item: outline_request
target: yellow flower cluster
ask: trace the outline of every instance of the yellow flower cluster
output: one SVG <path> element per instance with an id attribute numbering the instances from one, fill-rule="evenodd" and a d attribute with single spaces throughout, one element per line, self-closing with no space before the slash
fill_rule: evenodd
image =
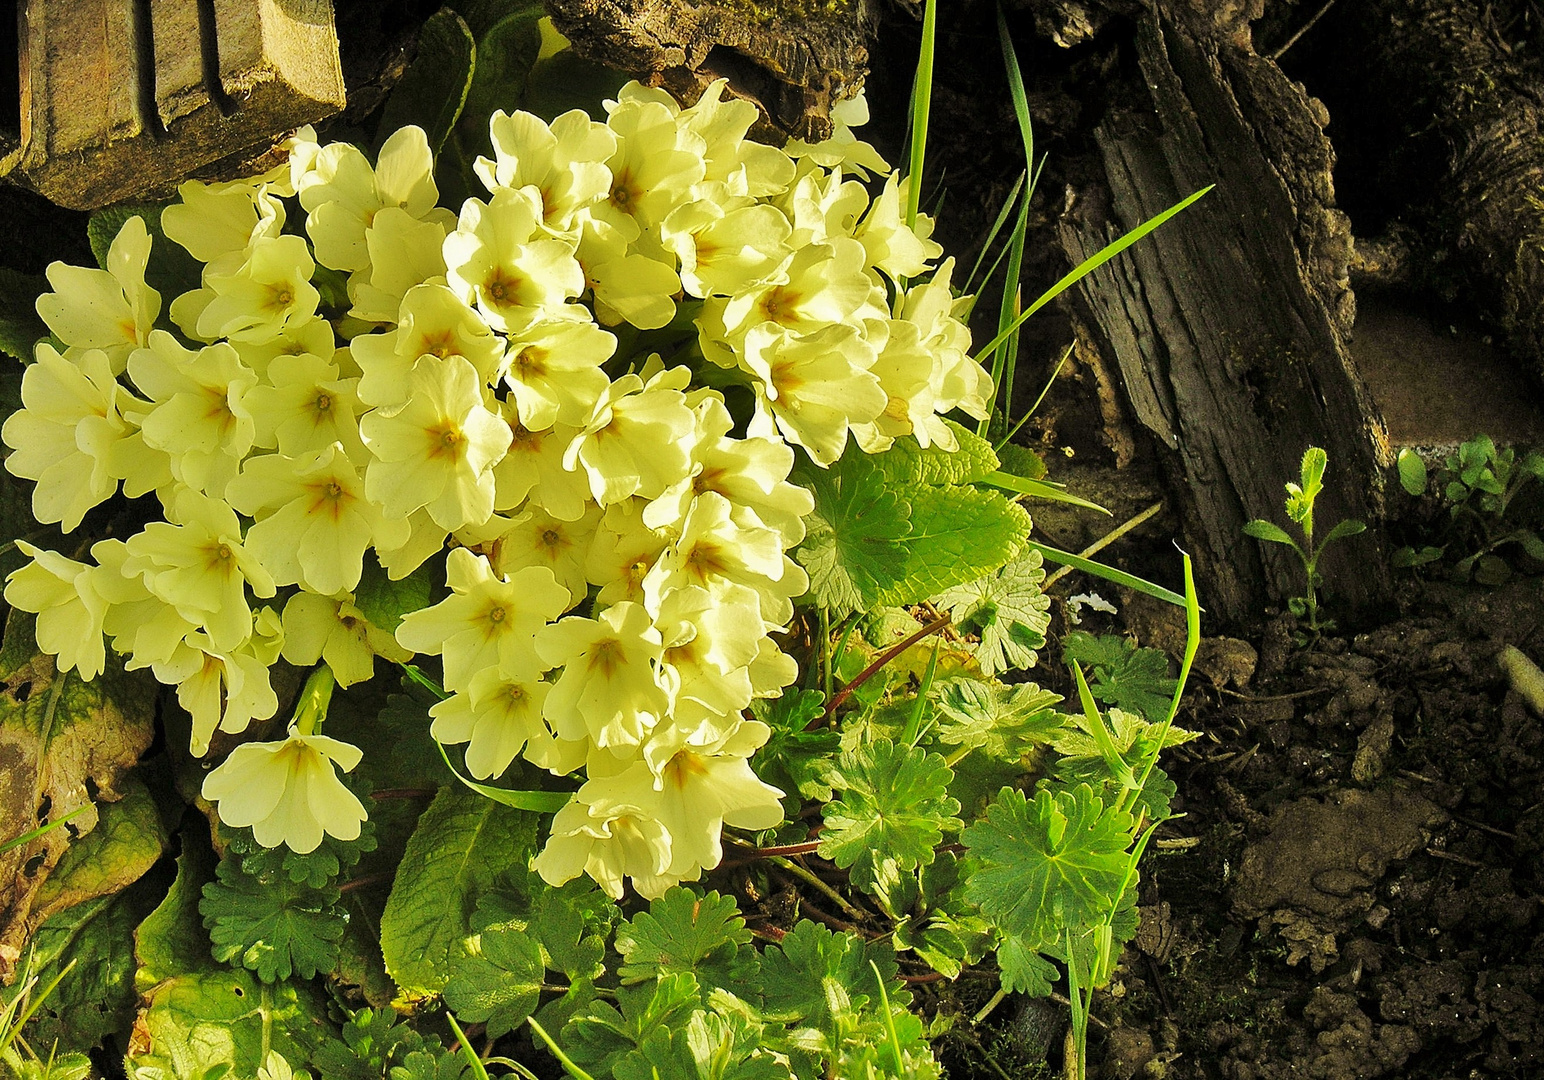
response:
<path id="1" fill-rule="evenodd" d="M 356 147 L 295 136 L 287 166 L 247 181 L 187 184 L 161 217 L 165 233 L 204 264 L 201 284 L 168 304 L 144 282 L 152 242 L 140 218 L 128 218 L 101 271 L 54 265 L 38 308 L 65 352 L 41 344 L 23 379 L 23 407 L 4 426 L 10 472 L 36 481 L 35 516 L 69 531 L 112 494 L 156 495 L 165 516 L 126 540 L 99 540 L 87 564 L 22 544 L 32 561 L 8 579 L 6 600 L 38 615 L 39 644 L 89 680 L 112 649 L 172 687 L 193 719 L 192 752 L 277 712 L 270 665 L 326 663 L 342 687 L 371 677 L 375 657 L 441 656 L 448 698 L 432 710 L 434 738 L 466 745 L 466 766 L 478 778 L 498 777 L 518 758 L 585 782 L 557 817 L 536 868 L 553 884 L 586 872 L 619 897 L 628 878 L 648 897 L 719 863 L 722 824 L 763 829 L 781 820 L 780 792 L 755 778 L 748 761 L 770 732 L 744 715 L 753 698 L 778 695 L 798 672 L 770 635 L 786 628 L 808 579 L 787 553 L 802 540 L 812 496 L 787 480 L 798 449 L 827 466 L 852 442 L 873 453 L 901 438 L 952 446 L 943 412 L 986 413 L 990 380 L 974 361 L 928 221 L 904 222 L 904 186 L 891 177 L 876 197 L 842 168 L 885 168 L 845 127 L 833 143 L 779 150 L 745 139 L 756 110 L 712 87 L 687 110 L 662 92 L 629 84 L 601 123 L 576 110 L 547 123 L 524 112 L 492 118 L 494 157 L 476 162 L 490 197 L 441 210 L 425 133 L 409 127 L 387 139 L 374 165 Z M 278 743 L 246 744 L 210 775 L 206 790 L 228 820 L 258 827 L 260 841 L 311 850 L 324 832 L 355 836 L 363 812 L 333 771 L 358 763 L 359 750 L 317 735 L 310 720 Z M 394 636 L 372 626 L 355 602 L 368 551 L 397 579 L 446 550 L 447 599 L 404 617 Z M 679 320 L 695 313 L 696 341 L 673 357 L 617 355 L 619 341 Z M 720 391 L 694 384 L 694 370 L 748 389 L 755 405 L 741 436 Z M 325 273 L 346 285 L 348 311 L 323 308 Z"/>

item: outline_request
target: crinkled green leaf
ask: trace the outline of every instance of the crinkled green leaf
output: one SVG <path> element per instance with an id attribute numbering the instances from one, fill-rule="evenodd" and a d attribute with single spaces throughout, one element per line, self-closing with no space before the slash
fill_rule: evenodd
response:
<path id="1" fill-rule="evenodd" d="M 944 744 L 979 750 L 992 757 L 1017 762 L 1022 755 L 1050 741 L 1052 735 L 1064 725 L 1064 717 L 1052 708 L 1062 698 L 1031 683 L 1008 685 L 999 682 L 960 678 L 948 681 L 937 689 L 937 701 L 940 717 L 935 736 Z"/>
<path id="2" fill-rule="evenodd" d="M 381 940 L 386 966 L 405 998 L 411 1001 L 440 992 L 449 978 L 451 960 L 460 954 L 479 895 L 503 871 L 526 862 L 535 847 L 536 817 L 459 788 L 445 787 L 421 817 L 401 863 L 381 922 Z"/>
<path id="3" fill-rule="evenodd" d="M 675 886 L 616 929 L 615 947 L 624 959 L 618 971 L 623 983 L 634 983 L 673 973 L 685 972 L 695 975 L 702 986 L 723 985 L 739 977 L 737 958 L 751 938 L 734 898 L 711 891 L 702 896 L 684 886 Z"/>
<path id="4" fill-rule="evenodd" d="M 325 1080 L 383 1080 L 391 1064 L 403 1062 L 409 1054 L 425 1049 L 425 1037 L 404 1022 L 390 1009 L 361 1008 L 343 1024 L 340 1041 L 332 1041 L 320 1047 L 311 1062 Z"/>
<path id="5" fill-rule="evenodd" d="M 1040 591 L 1045 575 L 1041 553 L 1031 548 L 996 571 L 939 593 L 932 599 L 935 606 L 950 613 L 955 627 L 963 633 L 979 635 L 980 643 L 974 651 L 984 674 L 989 676 L 1033 666 L 1050 620 L 1049 599 Z"/>
<path id="6" fill-rule="evenodd" d="M 217 880 L 205 885 L 199 908 L 211 938 L 215 959 L 245 966 L 266 983 L 282 981 L 295 974 L 308 979 L 332 970 L 339 957 L 339 944 L 347 919 L 338 904 L 339 894 L 336 888 L 315 889 L 280 875 L 259 878 L 245 872 L 233 858 L 225 858 L 217 867 Z"/>
<path id="7" fill-rule="evenodd" d="M 0 267 L 0 352 L 23 362 L 29 362 L 33 359 L 35 344 L 49 336 L 48 329 L 36 312 L 35 300 L 50 288 L 46 279 L 40 276 L 24 274 L 6 267 Z"/>
<path id="8" fill-rule="evenodd" d="M 326 1015 L 326 1003 L 313 984 L 298 981 L 264 984 L 247 971 L 215 962 L 210 953 L 210 941 L 201 924 L 198 906 L 201 885 L 211 877 L 212 856 L 203 840 L 185 827 L 177 877 L 167 897 L 140 925 L 133 935 L 138 963 L 134 981 L 142 997 L 126 1067 L 132 1080 L 203 1080 L 227 1069 L 232 1077 L 255 1076 L 267 1050 L 276 1051 L 288 1061 L 306 1062 L 321 1046 L 336 1038 L 336 1030 Z"/>
<path id="9" fill-rule="evenodd" d="M 443 8 L 428 18 L 419 32 L 416 57 L 393 89 L 383 109 L 378 130 L 377 151 L 391 134 L 406 126 L 417 125 L 425 131 L 431 152 L 437 153 L 463 110 L 474 74 L 476 43 L 465 21 L 450 8 Z"/>
<path id="10" fill-rule="evenodd" d="M 832 768 L 830 782 L 841 796 L 823 806 L 824 829 L 820 838 L 819 854 L 850 870 L 852 882 L 865 890 L 875 886 L 879 864 L 889 861 L 901 870 L 912 870 L 931 862 L 945 832 L 959 828 L 958 803 L 946 793 L 953 774 L 940 755 L 880 739 L 841 755 Z"/>
<path id="11" fill-rule="evenodd" d="M 463 1021 L 486 1022 L 488 1035 L 495 1038 L 520 1027 L 534 1011 L 538 1004 L 546 970 L 537 941 L 524 931 L 505 926 L 493 926 L 472 937 L 468 942 L 469 954 L 452 958 L 450 965 L 450 978 L 443 990 L 446 1005 Z"/>
<path id="12" fill-rule="evenodd" d="M 618 1080 L 725 1080 L 791 1080 L 790 1067 L 762 1046 L 762 1025 L 753 1023 L 739 1014 L 722 1015 L 700 1011 L 691 1015 L 684 1028 L 656 1030 L 641 1047 L 621 1059 L 613 1071 Z"/>
<path id="13" fill-rule="evenodd" d="M 935 443 L 925 449 L 913 439 L 900 438 L 885 452 L 872 456 L 873 463 L 890 482 L 897 484 L 964 484 L 979 480 L 1000 468 L 999 458 L 988 441 L 953 421 L 945 420 L 945 424 L 954 432 L 958 445 L 956 450 L 948 451 Z"/>
<path id="14" fill-rule="evenodd" d="M 372 625 L 388 633 L 394 633 L 405 614 L 428 607 L 431 601 L 433 575 L 429 566 L 425 566 L 398 580 L 391 580 L 372 554 L 364 560 L 360 582 L 354 593 L 354 605 Z"/>
<path id="15" fill-rule="evenodd" d="M 967 827 L 962 836 L 969 851 L 982 860 L 982 866 L 966 881 L 966 896 L 1004 931 L 1034 941 L 1055 940 L 1063 928 L 1090 925 L 1114 904 L 1126 873 L 1133 821 L 1131 814 L 1104 805 L 1088 786 L 1081 786 L 1073 791 L 1041 792 L 1030 802 L 1020 790 L 1005 787 L 982 819 Z"/>
<path id="16" fill-rule="evenodd" d="M 144 784 L 131 773 L 123 784 L 125 795 L 120 801 L 98 804 L 99 818 L 95 828 L 72 842 L 33 898 L 32 917 L 42 919 L 81 902 L 114 893 L 140 878 L 166 851 L 167 838 L 156 804 Z"/>
<path id="17" fill-rule="evenodd" d="M 596 1077 L 611 1076 L 617 1064 L 631 1052 L 642 1046 L 659 1032 L 684 1027 L 693 1013 L 701 1008 L 702 993 L 696 979 L 686 972 L 663 975 L 656 983 L 621 988 L 617 993 L 617 1007 L 600 1000 L 591 1001 L 585 1010 L 574 1015 L 564 1027 L 560 1043 L 575 1062 Z"/>
<path id="18" fill-rule="evenodd" d="M 881 591 L 877 598 L 881 604 L 909 605 L 971 582 L 1004 566 L 1019 552 L 1031 529 L 1030 516 L 1017 504 L 998 492 L 965 487 L 917 487 L 900 489 L 899 496 L 909 504 L 911 529 L 906 538 L 904 570 L 897 582 Z"/>
<path id="19" fill-rule="evenodd" d="M 840 749 L 840 737 L 835 731 L 823 727 L 810 729 L 809 725 L 821 715 L 825 700 L 824 694 L 815 690 L 789 690 L 777 698 L 753 700 L 751 707 L 753 716 L 771 728 L 770 737 L 752 759 L 753 769 L 758 777 L 785 792 L 787 797 L 796 803 L 806 799 L 824 802 L 831 798 L 825 765 Z"/>
<path id="20" fill-rule="evenodd" d="M 796 466 L 794 480 L 812 490 L 815 500 L 814 510 L 806 519 L 806 536 L 794 555 L 810 576 L 809 596 L 814 603 L 840 615 L 877 606 L 880 596 L 901 582 L 907 555 L 907 538 L 911 532 L 911 507 L 901 493 L 863 453 L 849 453 L 826 470 L 807 465 Z"/>
<path id="21" fill-rule="evenodd" d="M 1018 935 L 1007 935 L 998 947 L 997 958 L 1001 976 L 1001 986 L 1004 991 L 1024 994 L 1031 997 L 1048 997 L 1061 975 L 1053 963 Z"/>
<path id="22" fill-rule="evenodd" d="M 233 828 L 222 823 L 218 827 L 221 839 L 240 860 L 241 869 L 247 874 L 259 878 L 286 876 L 289 881 L 319 889 L 333 883 L 344 871 L 357 865 L 361 858 L 376 848 L 375 822 L 368 820 L 362 824 L 360 837 L 348 842 L 325 833 L 319 846 L 310 853 L 300 854 L 284 846 L 269 849 L 258 843 L 249 827 Z M 357 796 L 368 796 L 369 781 L 348 775 L 343 781 Z"/>
<path id="23" fill-rule="evenodd" d="M 1176 681 L 1168 676 L 1169 660 L 1160 649 L 1138 648 L 1132 641 L 1117 635 L 1095 636 L 1083 631 L 1072 631 L 1063 641 L 1064 657 L 1069 663 L 1076 662 L 1093 669 L 1089 687 L 1098 700 L 1141 715 L 1150 721 L 1159 722 L 1167 715 Z"/>

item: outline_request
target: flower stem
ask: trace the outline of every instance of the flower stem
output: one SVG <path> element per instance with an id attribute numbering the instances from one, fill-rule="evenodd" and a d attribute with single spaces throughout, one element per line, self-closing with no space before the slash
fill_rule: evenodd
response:
<path id="1" fill-rule="evenodd" d="M 314 735 L 325 719 L 335 684 L 335 677 L 329 666 L 324 663 L 313 670 L 300 694 L 292 723 L 297 733 L 302 736 Z"/>

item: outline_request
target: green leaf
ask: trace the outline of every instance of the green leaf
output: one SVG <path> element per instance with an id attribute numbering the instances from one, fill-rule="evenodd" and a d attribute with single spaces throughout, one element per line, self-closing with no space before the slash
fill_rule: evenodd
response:
<path id="1" fill-rule="evenodd" d="M 1031 803 L 1020 790 L 1005 787 L 983 817 L 964 831 L 963 839 L 970 852 L 982 859 L 982 866 L 966 880 L 966 896 L 1004 931 L 1037 942 L 1054 940 L 1067 927 L 1091 925 L 1113 906 L 1126 879 L 1134 821 L 1130 814 L 1105 805 L 1088 786 L 1081 786 L 1071 792 L 1039 792 Z"/>
<path id="2" fill-rule="evenodd" d="M 536 818 L 456 787 L 443 788 L 421 818 L 404 854 L 382 919 L 381 941 L 387 969 L 409 1002 L 441 992 L 450 976 L 450 961 L 460 954 L 478 896 L 503 870 L 524 865 L 535 847 Z"/>
<path id="3" fill-rule="evenodd" d="M 851 881 L 860 888 L 873 889 L 880 864 L 890 862 L 901 870 L 912 870 L 931 862 L 945 832 L 959 828 L 958 803 L 946 793 L 953 774 L 940 755 L 881 739 L 843 754 L 834 765 L 830 783 L 842 796 L 823 806 L 825 828 L 820 837 L 819 854 L 850 870 Z"/>
<path id="4" fill-rule="evenodd" d="M 426 1047 L 425 1037 L 399 1019 L 391 1009 L 361 1008 L 344 1023 L 341 1033 L 342 1042 L 332 1041 L 319 1048 L 311 1063 L 326 1080 L 381 1080 L 392 1064 L 404 1061 L 408 1055 Z"/>
<path id="5" fill-rule="evenodd" d="M 703 986 L 724 986 L 740 978 L 746 965 L 735 961 L 751 938 L 734 898 L 711 891 L 701 896 L 685 886 L 677 886 L 651 902 L 649 908 L 618 927 L 614 945 L 624 960 L 618 971 L 623 983 L 634 983 L 674 973 L 692 973 Z"/>
<path id="6" fill-rule="evenodd" d="M 418 1050 L 408 1054 L 400 1065 L 393 1065 L 389 1071 L 389 1080 L 467 1080 L 471 1075 L 471 1067 L 462 1054 L 441 1048 L 436 1050 Z"/>
<path id="7" fill-rule="evenodd" d="M 1049 742 L 1052 735 L 1064 726 L 1064 717 L 1052 708 L 1062 698 L 1031 683 L 1008 685 L 999 682 L 961 678 L 948 681 L 939 688 L 938 703 L 941 718 L 936 734 L 939 742 L 980 751 L 993 758 L 1016 762 L 1026 753 Z"/>
<path id="8" fill-rule="evenodd" d="M 979 635 L 980 641 L 974 652 L 985 676 L 1033 667 L 1050 621 L 1049 600 L 1040 589 L 1045 576 L 1041 553 L 1031 548 L 997 571 L 941 592 L 931 600 L 937 608 L 948 611 L 957 630 L 962 633 Z"/>
<path id="9" fill-rule="evenodd" d="M 451 976 L 444 988 L 445 1003 L 463 1021 L 486 1022 L 488 1036 L 495 1038 L 519 1028 L 534 1011 L 538 1004 L 546 970 L 538 944 L 531 936 L 510 926 L 488 927 L 469 941 L 469 955 L 453 958 L 450 966 Z"/>
<path id="10" fill-rule="evenodd" d="M 98 804 L 99 819 L 96 827 L 72 843 L 33 897 L 32 916 L 41 919 L 82 902 L 117 892 L 140 878 L 165 852 L 168 840 L 155 803 L 144 784 L 132 775 L 124 783 L 126 794 L 119 802 Z"/>
<path id="11" fill-rule="evenodd" d="M 961 487 L 902 489 L 902 497 L 909 503 L 911 530 L 906 539 L 904 570 L 899 582 L 881 591 L 877 598 L 883 604 L 898 606 L 909 605 L 977 579 L 1005 565 L 1020 550 L 1032 526 L 1027 511 L 997 492 Z"/>
<path id="12" fill-rule="evenodd" d="M 0 266 L 0 352 L 23 362 L 30 362 L 33 358 L 36 342 L 49 337 L 49 330 L 35 311 L 35 303 L 38 297 L 50 289 L 47 280 L 40 276 L 25 274 Z"/>
<path id="13" fill-rule="evenodd" d="M 37 976 L 43 987 L 73 964 L 35 1014 L 27 1030 L 29 1039 L 39 1046 L 58 1046 L 62 1051 L 91 1049 L 111 1034 L 126 1036 L 139 998 L 134 988 L 133 936 L 135 928 L 163 898 L 168 882 L 159 874 L 149 874 L 119 893 L 89 900 L 54 914 L 36 930 L 29 945 L 28 972 Z M 10 1000 L 26 982 L 20 977 L 10 988 L 0 988 L 0 1003 Z"/>
<path id="14" fill-rule="evenodd" d="M 504 16 L 478 36 L 474 69 L 463 111 L 463 118 L 475 126 L 480 140 L 487 140 L 488 119 L 495 110 L 514 111 L 519 107 L 525 84 L 541 48 L 541 33 L 538 23 L 545 13 L 540 2 L 520 6 Z"/>
<path id="15" fill-rule="evenodd" d="M 391 134 L 406 126 L 417 125 L 425 131 L 431 151 L 437 154 L 460 115 L 467 99 L 476 64 L 476 43 L 465 21 L 449 8 L 442 8 L 425 22 L 419 33 L 417 55 L 388 98 L 379 121 L 376 148 L 377 152 Z"/>
<path id="16" fill-rule="evenodd" d="M 296 981 L 264 985 L 248 972 L 216 963 L 210 954 L 210 942 L 200 923 L 198 904 L 201 885 L 211 877 L 212 853 L 196 832 L 185 827 L 177 876 L 167 897 L 140 925 L 133 936 L 139 965 L 134 982 L 141 995 L 141 1008 L 126 1064 L 129 1076 L 141 1080 L 204 1080 L 228 1071 L 232 1077 L 255 1076 L 267 1050 L 276 1051 L 288 1061 L 309 1061 L 314 1051 L 336 1038 L 336 1029 L 326 1017 L 326 1003 L 313 985 Z"/>
<path id="17" fill-rule="evenodd" d="M 1168 674 L 1169 660 L 1161 650 L 1137 647 L 1134 643 L 1118 635 L 1095 636 L 1083 631 L 1072 631 L 1063 640 L 1063 659 L 1091 667 L 1094 677 L 1092 694 L 1101 701 L 1141 715 L 1156 723 L 1166 716 L 1176 683 Z"/>
<path id="18" fill-rule="evenodd" d="M 1428 481 L 1428 472 L 1426 464 L 1417 451 L 1407 447 L 1400 450 L 1397 460 L 1397 469 L 1400 482 L 1405 491 L 1412 496 L 1418 497 L 1424 494 Z"/>
<path id="19" fill-rule="evenodd" d="M 267 984 L 289 979 L 292 973 L 308 979 L 331 971 L 337 961 L 347 917 L 337 905 L 339 894 L 337 888 L 315 889 L 280 874 L 259 878 L 244 872 L 234 858 L 225 858 L 217 867 L 217 880 L 205 885 L 199 908 L 213 944 L 214 958 L 246 967 Z"/>
<path id="20" fill-rule="evenodd" d="M 683 1028 L 656 1030 L 640 1048 L 617 1061 L 613 1075 L 619 1080 L 649 1080 L 669 1078 L 673 1080 L 791 1080 L 790 1067 L 762 1045 L 765 1026 L 740 1013 L 717 1014 L 700 1011 L 692 1014 Z"/>
<path id="21" fill-rule="evenodd" d="M 269 849 L 258 843 L 249 827 L 235 828 L 221 823 L 217 826 L 223 845 L 240 858 L 240 868 L 245 874 L 259 878 L 276 878 L 282 874 L 291 882 L 321 889 L 334 882 L 342 872 L 355 866 L 367 854 L 376 849 L 375 822 L 368 820 L 362 824 L 360 836 L 353 841 L 345 841 L 325 833 L 319 846 L 310 853 L 300 854 L 284 846 Z M 369 781 L 350 773 L 343 781 L 356 796 L 368 797 Z"/>
<path id="22" fill-rule="evenodd" d="M 896 488 L 888 484 L 882 472 L 863 453 L 849 453 L 828 469 L 805 466 L 796 467 L 793 479 L 813 492 L 816 507 L 806 519 L 806 537 L 793 555 L 809 574 L 811 601 L 837 615 L 879 606 L 879 597 L 902 580 L 911 526 L 909 505 Z"/>
<path id="23" fill-rule="evenodd" d="M 696 979 L 688 973 L 663 975 L 656 983 L 618 989 L 616 996 L 619 1008 L 602 1001 L 592 1001 L 586 1010 L 573 1016 L 563 1028 L 561 1044 L 576 1064 L 597 1076 L 614 1076 L 614 1068 L 628 1053 L 642 1046 L 658 1033 L 685 1026 L 692 1014 L 700 1009 L 702 994 Z"/>
<path id="24" fill-rule="evenodd" d="M 1440 560 L 1443 556 L 1444 549 L 1430 546 L 1424 546 L 1419 550 L 1406 546 L 1396 550 L 1391 557 L 1391 564 L 1397 568 L 1417 567 Z"/>
<path id="25" fill-rule="evenodd" d="M 394 634 L 404 615 L 430 606 L 433 574 L 428 566 L 422 567 L 400 580 L 391 580 L 372 554 L 364 559 L 362 576 L 354 595 L 354 605 L 372 625 L 390 634 Z"/>
<path id="26" fill-rule="evenodd" d="M 1260 540 L 1282 544 L 1296 548 L 1298 544 L 1284 530 L 1270 522 L 1264 520 L 1256 519 L 1245 524 L 1242 530 L 1246 535 Z"/>
<path id="27" fill-rule="evenodd" d="M 1011 993 L 1021 993 L 1031 997 L 1047 997 L 1052 993 L 1054 985 L 1060 978 L 1060 972 L 1039 950 L 1017 935 L 1006 935 L 996 951 L 1001 977 L 1001 989 Z"/>
<path id="28" fill-rule="evenodd" d="M 771 735 L 753 758 L 753 771 L 766 782 L 782 789 L 794 803 L 809 799 L 824 802 L 832 797 L 825 764 L 840 751 L 840 735 L 828 728 L 809 729 L 809 725 L 821 715 L 825 700 L 824 694 L 814 690 L 795 691 L 789 688 L 778 698 L 754 700 L 751 705 L 752 716 L 771 727 Z"/>
<path id="29" fill-rule="evenodd" d="M 1324 537 L 1318 548 L 1322 551 L 1324 547 L 1336 540 L 1358 535 L 1366 531 L 1366 524 L 1358 520 L 1346 519 L 1336 524 Z"/>
<path id="30" fill-rule="evenodd" d="M 975 433 L 952 421 L 944 420 L 945 424 L 955 433 L 958 445 L 956 451 L 949 451 L 935 444 L 923 449 L 914 439 L 903 438 L 896 441 L 889 450 L 870 456 L 873 464 L 890 483 L 903 484 L 958 485 L 982 480 L 999 468 L 1000 462 L 990 443 Z"/>

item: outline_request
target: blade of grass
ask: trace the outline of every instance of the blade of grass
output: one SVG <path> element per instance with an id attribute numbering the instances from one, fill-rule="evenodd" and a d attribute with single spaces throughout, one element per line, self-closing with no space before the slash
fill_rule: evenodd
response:
<path id="1" fill-rule="evenodd" d="M 967 295 L 973 292 L 973 284 L 989 251 L 1013 210 L 1021 190 L 1027 178 L 1027 172 L 1020 176 L 1006 198 L 982 246 L 975 263 L 962 288 L 962 293 Z M 1000 252 L 997 259 L 1003 257 Z"/>
<path id="2" fill-rule="evenodd" d="M 458 1041 L 463 1056 L 467 1061 L 476 1080 L 490 1080 L 489 1074 L 483 1062 L 477 1055 L 459 1024 L 451 1013 L 447 1011 L 446 1018 Z"/>
<path id="3" fill-rule="evenodd" d="M 567 1072 L 577 1080 L 595 1080 L 592 1076 L 572 1061 L 537 1021 L 534 1017 L 528 1017 L 527 1022 L 545 1044 L 551 1053 L 556 1056 Z"/>
<path id="4" fill-rule="evenodd" d="M 47 824 L 13 838 L 0 845 L 0 854 L 18 847 L 24 846 L 58 828 L 77 815 L 83 812 L 93 804 L 88 802 L 81 805 Z"/>
<path id="5" fill-rule="evenodd" d="M 1000 397 L 1003 402 L 1003 412 L 1005 416 L 1011 405 L 1011 384 L 1005 385 L 1004 380 L 1009 368 L 1015 365 L 1019 339 L 1017 328 L 1023 321 L 1018 318 L 1022 305 L 1020 278 L 1027 230 L 1030 201 L 1029 192 L 1022 201 L 1009 242 L 999 314 L 997 345 L 991 356 L 989 371 L 992 383 L 993 405 Z M 977 426 L 977 435 L 985 436 L 996 413 L 995 406 Z"/>
<path id="6" fill-rule="evenodd" d="M 906 223 L 908 227 L 914 227 L 919 209 L 924 171 L 925 151 L 929 118 L 934 65 L 937 15 L 937 0 L 927 0 L 924 12 L 920 52 L 912 90 L 911 113 L 911 146 L 909 163 Z"/>
<path id="7" fill-rule="evenodd" d="M 1026 546 L 1040 552 L 1044 559 L 1078 569 L 1181 607 L 1186 607 L 1186 599 L 1179 594 L 1137 576 L 1099 562 L 1028 539 Z"/>
<path id="8" fill-rule="evenodd" d="M 1113 516 L 1111 511 L 1095 503 L 1067 493 L 1058 485 L 1048 482 L 1019 477 L 999 470 L 982 477 L 978 482 L 1013 491 L 1019 494 L 1077 506 Z"/>
<path id="9" fill-rule="evenodd" d="M 986 360 L 1010 333 L 1047 304 L 1091 272 L 1106 263 L 1186 209 L 1213 189 L 1216 185 L 1208 185 L 1138 226 L 1085 260 L 1053 285 L 1017 317 L 1012 325 L 1000 333 L 978 352 L 976 359 L 985 366 Z"/>
<path id="10" fill-rule="evenodd" d="M 1128 804 L 1123 792 L 1122 809 L 1129 809 L 1144 788 L 1155 766 L 1177 712 L 1201 640 L 1200 623 L 1201 612 L 1195 586 L 1192 561 L 1186 553 L 1183 562 L 1185 585 L 1184 605 L 1186 612 L 1187 638 L 1184 657 L 1168 711 L 1149 756 L 1138 779 L 1136 791 Z"/>
<path id="11" fill-rule="evenodd" d="M 993 447 L 994 451 L 1001 451 L 1036 412 L 1049 392 L 1058 376 L 1073 352 L 1074 346 L 1070 345 L 1065 349 L 1061 358 L 1034 402 L 1026 413 L 1019 420 Z"/>

